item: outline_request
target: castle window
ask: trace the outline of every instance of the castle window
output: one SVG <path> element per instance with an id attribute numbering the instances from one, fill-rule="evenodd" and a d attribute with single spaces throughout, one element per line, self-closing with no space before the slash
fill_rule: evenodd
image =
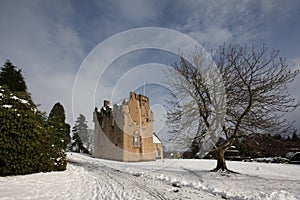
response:
<path id="1" fill-rule="evenodd" d="M 135 131 L 133 135 L 133 145 L 131 146 L 136 147 L 140 147 L 141 145 L 141 137 L 137 131 Z"/>
<path id="2" fill-rule="evenodd" d="M 104 119 L 102 119 L 101 123 L 101 127 L 103 130 L 104 126 Z"/>
<path id="3" fill-rule="evenodd" d="M 120 137 L 118 136 L 116 137 L 114 143 L 115 141 L 115 146 L 118 146 L 120 143 Z"/>

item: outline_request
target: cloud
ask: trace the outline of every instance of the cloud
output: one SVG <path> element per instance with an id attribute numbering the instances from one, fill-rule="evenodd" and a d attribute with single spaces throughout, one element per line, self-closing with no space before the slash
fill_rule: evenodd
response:
<path id="1" fill-rule="evenodd" d="M 162 13 L 161 11 L 163 8 L 164 3 L 162 1 L 154 0 L 149 1 L 131 0 L 118 0 L 116 1 L 112 1 L 112 5 L 115 9 L 115 13 L 118 13 L 118 17 L 119 17 L 126 20 L 123 20 L 131 24 L 138 25 L 152 21 L 160 17 Z"/>
<path id="2" fill-rule="evenodd" d="M 291 92 L 297 96 L 300 101 L 300 94 L 299 90 L 300 80 L 300 74 L 298 74 L 295 79 L 294 82 L 294 83 L 290 88 Z M 297 71 L 296 70 L 300 71 L 300 57 L 294 59 L 292 59 L 290 63 L 292 64 L 290 66 L 293 71 Z"/>
<path id="3" fill-rule="evenodd" d="M 82 2 L 78 1 L 49 1 L 29 0 L 25 1 L 3 0 L 0 3 L 0 62 L 4 63 L 6 59 L 10 59 L 13 63 L 22 69 L 29 89 L 35 101 L 42 104 L 41 109 L 49 112 L 55 101 L 61 101 L 64 105 L 67 112 L 67 119 L 69 123 L 73 123 L 72 110 L 72 89 L 76 74 L 86 55 L 99 43 L 116 33 L 137 27 L 152 26 L 164 27 L 174 29 L 189 35 L 205 46 L 208 50 L 213 49 L 224 42 L 254 45 L 266 44 L 271 48 L 277 48 L 289 59 L 299 58 L 299 41 L 300 27 L 296 26 L 299 22 L 299 11 L 300 5 L 297 0 L 291 0 L 283 4 L 280 0 L 270 2 L 266 1 L 215 1 L 196 0 L 178 1 L 171 0 L 163 1 L 156 0 L 150 1 L 128 0 L 124 1 L 120 0 L 113 1 L 107 0 Z M 111 72 L 101 81 L 102 91 L 92 101 L 91 105 L 101 103 L 102 99 L 108 94 L 118 78 L 132 67 L 143 64 L 153 62 L 168 64 L 162 61 L 166 54 L 162 54 L 161 59 L 151 58 L 146 58 L 140 55 L 132 53 L 137 59 L 122 59 L 119 64 L 125 70 L 120 72 L 118 67 L 110 66 Z M 92 83 L 97 84 L 98 78 L 88 74 L 82 82 L 82 97 L 76 99 L 82 103 L 80 109 L 87 113 L 92 113 L 86 106 L 91 101 L 84 96 Z M 124 43 L 125 47 L 137 40 L 146 40 L 152 37 L 146 35 L 139 37 L 133 35 L 130 41 Z M 298 97 L 297 83 L 299 85 L 298 76 L 291 90 Z M 104 54 L 109 56 L 119 50 L 115 47 L 107 50 Z M 168 45 L 179 45 L 181 41 L 173 39 Z M 151 72 L 148 76 L 155 76 L 155 72 Z M 160 40 L 163 45 L 165 37 Z M 86 119 L 91 121 L 90 116 Z"/>
<path id="4" fill-rule="evenodd" d="M 2 1 L 0 8 L 0 31 L 1 35 L 0 40 L 0 62 L 4 63 L 6 59 L 9 59 L 23 71 L 29 90 L 32 95 L 35 102 L 41 104 L 41 109 L 49 112 L 51 108 L 56 101 L 60 101 L 66 106 L 67 118 L 69 122 L 74 120 L 69 118 L 71 109 L 71 90 L 76 70 L 79 66 L 80 61 L 84 56 L 80 39 L 69 23 L 69 17 L 73 14 L 72 6 L 67 1 L 54 3 L 37 1 Z"/>
<path id="5" fill-rule="evenodd" d="M 204 47 L 207 43 L 210 46 L 217 46 L 225 42 L 226 41 L 232 41 L 232 39 L 233 35 L 231 31 L 226 28 L 213 27 L 209 27 L 209 28 L 203 31 L 193 31 L 189 33 L 189 37 L 190 36 L 195 39 L 195 40 L 200 41 L 204 44 Z"/>
<path id="6" fill-rule="evenodd" d="M 174 54 L 178 53 L 178 49 L 186 47 L 188 51 L 193 51 L 196 44 L 196 42 L 187 36 L 172 30 L 160 28 L 142 28 L 128 31 L 115 35 L 99 44 L 96 48 L 92 50 L 83 63 L 78 71 L 76 81 L 74 85 L 73 102 L 73 110 L 75 114 L 84 112 L 85 115 L 90 115 L 95 105 L 99 105 L 99 98 L 108 99 L 112 96 L 112 92 L 114 92 L 114 102 L 119 100 L 120 97 L 127 98 L 129 92 L 142 85 L 145 82 L 151 82 L 164 74 L 155 70 L 155 65 L 147 66 L 140 70 L 136 66 L 144 63 L 137 63 L 135 66 L 136 60 L 142 61 L 141 54 L 136 54 L 136 51 L 149 48 L 158 49 L 162 51 L 170 51 Z M 128 57 L 134 59 L 123 59 L 121 63 L 114 63 L 118 58 L 130 53 L 132 53 L 137 57 Z M 97 85 L 99 86 L 97 96 L 95 92 Z M 128 70 L 134 67 L 134 71 Z M 125 77 L 126 79 L 122 81 Z"/>
<path id="7" fill-rule="evenodd" d="M 300 75 L 298 74 L 295 79 L 293 83 L 289 86 L 289 90 L 293 97 L 300 102 L 300 93 L 299 89 L 300 81 Z M 297 128 L 298 132 L 299 135 L 300 131 L 300 120 L 299 122 L 300 116 L 300 108 L 299 106 L 296 110 L 291 113 L 286 114 L 287 119 L 290 121 L 295 121 L 295 128 Z M 292 67 L 291 65 L 292 70 L 300 70 L 300 57 L 298 58 L 296 58 L 291 61 L 292 65 Z"/>
<path id="8" fill-rule="evenodd" d="M 256 40 L 261 33 L 255 33 L 255 27 L 262 16 L 253 8 L 259 7 L 252 1 L 231 1 L 230 3 L 217 1 L 208 2 L 200 1 L 202 2 L 195 1 L 191 1 L 194 8 L 192 13 L 187 19 L 185 24 L 177 26 L 178 30 L 186 32 L 196 39 L 201 43 L 207 44 L 208 48 L 214 48 L 219 45 L 225 42 L 230 43 L 234 42 L 243 43 L 251 41 L 255 36 Z"/>

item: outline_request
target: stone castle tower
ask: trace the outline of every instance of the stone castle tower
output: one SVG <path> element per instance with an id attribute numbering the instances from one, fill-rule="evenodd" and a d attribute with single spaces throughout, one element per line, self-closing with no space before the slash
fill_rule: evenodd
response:
<path id="1" fill-rule="evenodd" d="M 146 161 L 155 160 L 155 158 L 163 158 L 162 144 L 158 138 L 153 133 L 153 114 L 150 108 L 149 98 L 140 94 L 130 92 L 130 96 L 128 101 L 124 101 L 121 105 L 114 105 L 112 109 L 109 104 L 109 101 L 104 100 L 104 105 L 100 110 L 96 108 L 94 112 L 94 119 L 95 127 L 94 131 L 95 137 L 94 157 L 123 161 Z"/>

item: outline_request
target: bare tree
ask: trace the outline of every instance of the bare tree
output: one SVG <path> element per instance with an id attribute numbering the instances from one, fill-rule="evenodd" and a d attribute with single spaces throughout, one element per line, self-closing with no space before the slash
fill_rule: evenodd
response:
<path id="1" fill-rule="evenodd" d="M 284 59 L 280 58 L 278 51 L 269 51 L 266 46 L 262 46 L 259 50 L 237 45 L 229 46 L 223 45 L 216 52 L 214 58 L 218 71 L 210 70 L 213 64 L 206 61 L 203 51 L 197 51 L 191 57 L 190 62 L 182 58 L 179 63 L 174 63 L 172 68 L 168 70 L 169 77 L 168 82 L 173 90 L 173 97 L 168 102 L 171 108 L 168 112 L 168 123 L 175 138 L 181 138 L 189 134 L 189 139 L 198 140 L 200 145 L 205 146 L 209 142 L 215 144 L 215 149 L 217 153 L 217 165 L 215 170 L 228 170 L 225 162 L 224 155 L 225 152 L 237 138 L 256 133 L 265 133 L 280 134 L 293 132 L 293 124 L 285 120 L 283 113 L 291 112 L 299 105 L 299 101 L 295 100 L 288 91 L 287 85 L 292 82 L 298 73 L 298 71 L 292 71 L 287 65 Z M 206 153 L 211 146 L 207 148 L 200 148 L 200 153 Z M 224 140 L 217 142 L 219 135 Z M 226 95 L 226 107 L 225 104 L 225 93 Z M 220 120 L 225 120 L 221 124 Z"/>

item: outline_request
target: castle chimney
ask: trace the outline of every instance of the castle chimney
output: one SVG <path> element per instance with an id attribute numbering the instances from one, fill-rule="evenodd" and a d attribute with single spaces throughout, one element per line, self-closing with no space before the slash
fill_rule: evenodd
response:
<path id="1" fill-rule="evenodd" d="M 110 104 L 111 103 L 107 100 L 104 100 L 104 107 L 108 107 Z"/>

